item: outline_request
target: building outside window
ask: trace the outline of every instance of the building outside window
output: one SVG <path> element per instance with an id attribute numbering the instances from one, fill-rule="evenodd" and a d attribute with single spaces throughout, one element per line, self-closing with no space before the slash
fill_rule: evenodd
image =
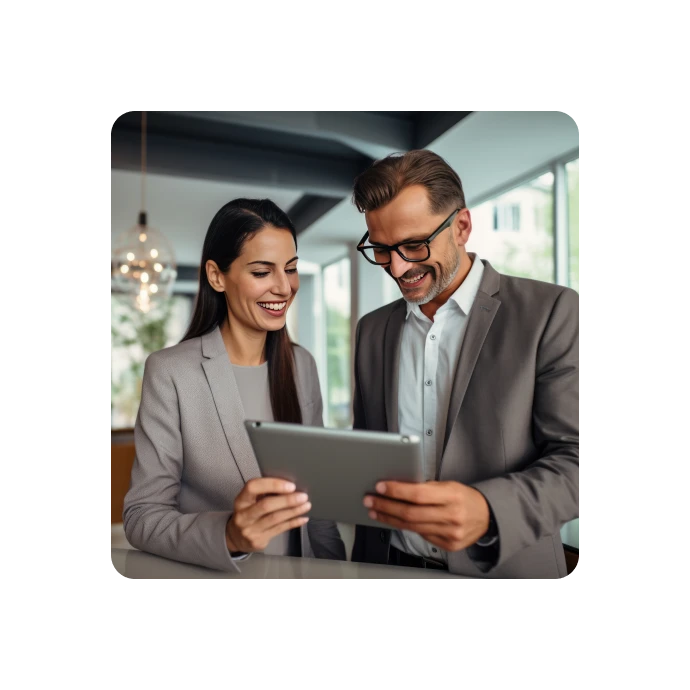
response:
<path id="1" fill-rule="evenodd" d="M 520 204 L 496 204 L 493 208 L 493 227 L 494 231 L 520 231 Z"/>
<path id="2" fill-rule="evenodd" d="M 506 274 L 553 282 L 554 278 L 553 199 L 553 173 L 548 172 L 520 186 L 483 203 L 471 209 L 473 228 L 467 248 L 490 262 L 495 269 Z"/>

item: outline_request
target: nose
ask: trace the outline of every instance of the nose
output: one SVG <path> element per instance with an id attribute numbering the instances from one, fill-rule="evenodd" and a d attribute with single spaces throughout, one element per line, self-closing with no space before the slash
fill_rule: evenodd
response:
<path id="1" fill-rule="evenodd" d="M 284 297 L 288 297 L 291 293 L 291 288 L 289 280 L 287 274 L 283 271 L 279 271 L 276 275 L 276 279 L 271 291 L 275 294 Z"/>
<path id="2" fill-rule="evenodd" d="M 410 267 L 410 263 L 404 260 L 399 256 L 397 252 L 391 251 L 391 257 L 390 270 L 393 277 L 398 278 L 408 271 Z"/>

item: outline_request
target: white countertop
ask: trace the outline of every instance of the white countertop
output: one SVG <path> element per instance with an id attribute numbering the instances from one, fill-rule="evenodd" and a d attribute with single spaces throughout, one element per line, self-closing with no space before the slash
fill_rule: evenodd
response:
<path id="1" fill-rule="evenodd" d="M 284 556 L 266 556 L 262 554 L 254 554 L 240 565 L 242 573 L 228 573 L 170 560 L 134 549 L 112 548 L 106 556 L 106 566 L 112 567 L 113 576 L 119 576 L 122 583 L 219 582 L 314 583 L 450 583 L 479 582 L 438 570 L 428 570 L 387 565 L 373 565 L 369 563 L 356 563 L 307 558 L 291 558 Z"/>

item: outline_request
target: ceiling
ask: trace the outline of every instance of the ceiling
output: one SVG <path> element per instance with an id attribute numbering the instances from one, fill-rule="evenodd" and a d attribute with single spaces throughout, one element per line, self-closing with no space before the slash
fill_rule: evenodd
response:
<path id="1" fill-rule="evenodd" d="M 146 203 L 150 224 L 168 235 L 176 249 L 178 264 L 191 270 L 198 265 L 204 236 L 213 215 L 226 202 L 236 197 L 270 198 L 288 212 L 300 235 L 350 196 L 354 178 L 375 160 L 393 152 L 425 147 L 466 117 L 470 112 L 414 112 L 408 111 L 370 112 L 300 111 L 296 112 L 196 111 L 147 112 L 147 192 Z M 112 128 L 112 235 L 117 234 L 135 224 L 140 204 L 141 136 L 141 112 L 133 111 L 119 116 Z M 317 261 L 320 252 L 314 249 L 310 258 Z"/>
<path id="2" fill-rule="evenodd" d="M 362 218 L 350 201 L 353 179 L 376 159 L 394 152 L 426 147 L 442 155 L 460 175 L 470 207 L 568 152 L 577 151 L 579 135 L 576 123 L 566 113 L 549 111 L 360 112 L 323 112 L 167 111 L 147 113 L 147 208 L 150 223 L 168 235 L 176 249 L 181 278 L 193 278 L 200 259 L 203 240 L 212 216 L 226 202 L 236 197 L 271 198 L 290 215 L 298 231 L 299 257 L 322 265 L 345 255 L 349 244 L 356 242 L 367 229 Z M 118 118 L 112 129 L 112 230 L 113 236 L 135 224 L 140 204 L 141 112 L 129 112 Z"/>
<path id="3" fill-rule="evenodd" d="M 199 265 L 204 237 L 215 213 L 229 200 L 240 197 L 255 198 L 271 198 L 280 208 L 289 208 L 301 197 L 300 192 L 260 186 L 161 175 L 148 173 L 146 179 L 146 200 L 148 223 L 163 232 L 173 244 L 178 265 Z M 111 212 L 113 237 L 136 224 L 140 205 L 140 173 L 113 169 L 111 173 Z"/>
<path id="4" fill-rule="evenodd" d="M 537 175 L 551 162 L 569 154 L 576 156 L 579 143 L 579 133 L 576 123 L 566 113 L 550 111 L 476 111 L 433 141 L 426 147 L 442 156 L 458 173 L 462 181 L 467 204 L 470 208 L 532 174 Z M 305 255 L 312 261 L 323 264 L 346 256 L 348 244 L 356 243 L 366 231 L 365 220 L 348 198 L 339 203 L 309 226 L 300 237 L 300 256 Z"/>

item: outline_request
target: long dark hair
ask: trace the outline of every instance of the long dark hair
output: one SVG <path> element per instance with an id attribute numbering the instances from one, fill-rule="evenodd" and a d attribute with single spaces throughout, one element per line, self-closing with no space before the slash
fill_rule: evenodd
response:
<path id="1" fill-rule="evenodd" d="M 224 274 L 241 252 L 245 242 L 267 226 L 289 230 L 297 246 L 295 227 L 285 213 L 274 203 L 267 199 L 259 200 L 240 198 L 225 204 L 216 214 L 210 224 L 203 245 L 199 278 L 199 288 L 190 325 L 181 342 L 201 336 L 222 325 L 227 317 L 227 305 L 224 293 L 215 291 L 209 283 L 206 272 L 206 262 L 214 260 Z M 267 331 L 266 348 L 266 357 L 268 365 L 270 396 L 274 419 L 283 422 L 302 423 L 302 417 L 297 394 L 293 346 L 285 326 L 278 331 Z"/>

